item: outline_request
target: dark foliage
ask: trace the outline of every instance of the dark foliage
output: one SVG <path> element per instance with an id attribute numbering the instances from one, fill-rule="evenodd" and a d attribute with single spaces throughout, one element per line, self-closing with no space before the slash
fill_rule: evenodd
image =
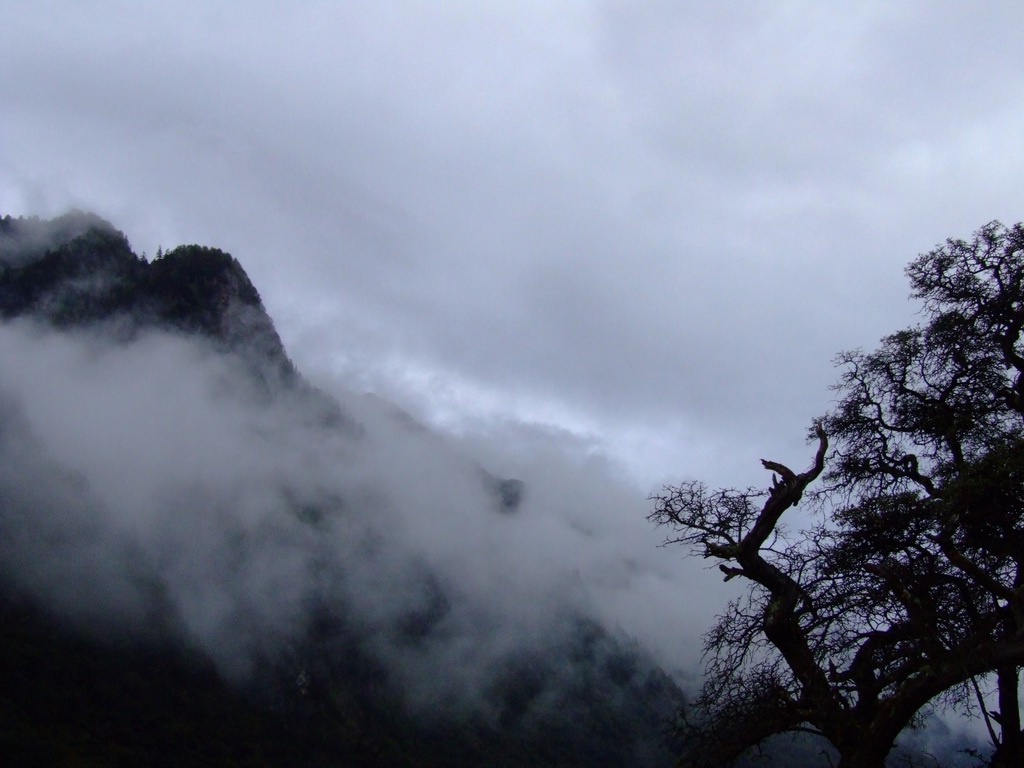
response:
<path id="1" fill-rule="evenodd" d="M 69 629 L 24 601 L 16 600 L 5 590 L 0 600 L 0 740 L 6 764 L 22 766 L 191 766 L 378 765 L 377 756 L 344 719 L 345 712 L 316 706 L 292 707 L 287 717 L 223 682 L 209 662 L 170 645 L 144 645 L 128 642 L 102 643 Z M 397 757 L 389 764 L 402 765 Z"/>
<path id="2" fill-rule="evenodd" d="M 3 587 L 0 591 L 0 749 L 13 766 L 379 766 L 383 768 L 457 768 L 461 766 L 655 766 L 669 763 L 657 737 L 660 724 L 680 702 L 677 688 L 636 649 L 623 646 L 595 625 L 583 621 L 567 646 L 510 661 L 490 690 L 495 717 L 474 714 L 425 722 L 410 714 L 388 688 L 386 671 L 362 654 L 336 616 L 311 625 L 308 643 L 289 657 L 267 658 L 256 675 L 243 685 L 225 681 L 201 652 L 172 643 L 95 637 L 65 625 Z"/>

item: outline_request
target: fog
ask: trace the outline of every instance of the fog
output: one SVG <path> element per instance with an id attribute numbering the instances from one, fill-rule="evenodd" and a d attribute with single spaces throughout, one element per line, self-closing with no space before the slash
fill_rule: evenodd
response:
<path id="1" fill-rule="evenodd" d="M 461 438 L 425 428 L 390 403 L 330 381 L 320 382 L 340 403 L 342 416 L 332 415 L 320 395 L 300 385 L 268 394 L 242 360 L 194 338 L 154 331 L 117 344 L 98 332 L 58 333 L 25 321 L 0 325 L 0 359 L 18 362 L 0 369 L 0 495 L 8 504 L 0 521 L 3 570 L 18 587 L 93 632 L 138 637 L 169 631 L 187 644 L 204 649 L 228 678 L 244 679 L 258 660 L 300 643 L 312 611 L 325 604 L 346 615 L 363 649 L 386 666 L 409 703 L 423 710 L 470 705 L 507 657 L 564 641 L 578 617 L 592 617 L 619 638 L 637 640 L 681 680 L 694 677 L 701 633 L 725 598 L 703 563 L 657 546 L 661 536 L 647 523 L 645 491 L 630 484 L 613 465 L 575 438 L 511 423 L 485 437 Z M 522 480 L 519 506 L 502 505 L 497 478 Z"/>

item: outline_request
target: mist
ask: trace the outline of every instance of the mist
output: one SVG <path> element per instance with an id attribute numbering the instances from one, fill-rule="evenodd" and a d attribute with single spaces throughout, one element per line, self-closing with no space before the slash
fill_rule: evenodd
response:
<path id="1" fill-rule="evenodd" d="M 324 605 L 345 616 L 358 646 L 384 666 L 405 703 L 420 712 L 477 708 L 505 660 L 565 643 L 581 616 L 597 622 L 617 638 L 638 642 L 681 679 L 696 677 L 700 633 L 724 598 L 702 564 L 657 546 L 661 538 L 646 522 L 646 495 L 585 443 L 518 423 L 497 424 L 492 434 L 459 437 L 428 429 L 391 403 L 333 382 L 320 382 L 341 407 L 327 408 L 328 396 L 304 385 L 269 392 L 238 355 L 227 354 L 194 337 L 151 330 L 121 343 L 95 331 L 55 332 L 35 323 L 16 321 L 0 326 L 0 358 L 18 362 L 0 370 L 0 495 L 9 502 L 1 521 L 3 575 L 18 589 L 95 634 L 144 638 L 161 631 L 205 652 L 227 678 L 244 681 L 261 659 L 287 653 L 301 642 L 312 615 Z M 512 498 L 502 497 L 500 478 L 515 478 Z"/>

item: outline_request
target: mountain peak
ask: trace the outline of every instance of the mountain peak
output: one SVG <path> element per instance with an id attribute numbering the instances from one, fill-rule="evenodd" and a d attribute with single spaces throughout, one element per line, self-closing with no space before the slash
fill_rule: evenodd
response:
<path id="1" fill-rule="evenodd" d="M 52 219 L 0 217 L 0 318 L 31 317 L 64 328 L 114 324 L 121 335 L 152 327 L 171 329 L 202 335 L 241 356 L 262 375 L 288 379 L 295 377 L 294 368 L 251 280 L 236 258 L 218 249 L 192 245 L 178 246 L 150 262 L 134 254 L 124 234 L 97 215 L 77 211 Z"/>
<path id="2" fill-rule="evenodd" d="M 114 235 L 122 239 L 127 247 L 127 239 L 109 222 L 95 214 L 75 209 L 50 220 L 42 219 L 36 216 L 15 218 L 10 216 L 0 217 L 0 267 L 19 267 L 40 258 L 48 252 L 74 240 L 92 230 L 101 233 Z"/>

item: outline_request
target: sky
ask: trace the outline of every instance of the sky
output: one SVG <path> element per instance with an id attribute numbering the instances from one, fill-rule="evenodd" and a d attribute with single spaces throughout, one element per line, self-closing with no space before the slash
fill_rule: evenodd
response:
<path id="1" fill-rule="evenodd" d="M 761 482 L 757 459 L 765 455 L 802 466 L 811 456 L 803 441 L 811 419 L 828 408 L 836 352 L 862 346 L 915 321 L 902 269 L 915 256 L 994 219 L 1014 224 L 1024 208 L 1024 51 L 1016 38 L 1024 19 L 1020 3 L 892 2 L 528 2 L 73 2 L 6 0 L 0 36 L 0 212 L 52 216 L 73 207 L 95 211 L 123 230 L 139 253 L 194 242 L 229 250 L 248 270 L 298 367 L 320 383 L 339 381 L 395 399 L 428 422 L 472 436 L 523 422 L 567 436 L 620 464 L 644 489 L 696 476 L 720 485 Z"/>
<path id="2" fill-rule="evenodd" d="M 916 322 L 902 268 L 917 255 L 996 219 L 1011 224 L 1024 219 L 1024 6 L 1015 2 L 645 2 L 638 0 L 348 2 L 3 0 L 0 28 L 0 214 L 54 216 L 74 207 L 96 212 L 123 230 L 139 254 L 194 242 L 230 251 L 247 269 L 299 371 L 376 426 L 381 454 L 364 456 L 366 478 L 390 488 L 387 505 L 408 535 L 392 544 L 399 553 L 363 572 L 374 585 L 396 584 L 398 611 L 416 574 L 409 563 L 428 562 L 452 583 L 474 584 L 457 619 L 469 623 L 512 581 L 494 626 L 523 625 L 520 609 L 545 593 L 583 602 L 651 648 L 674 671 L 697 662 L 700 632 L 724 598 L 719 580 L 662 549 L 645 519 L 648 493 L 664 483 L 699 478 L 715 485 L 763 484 L 762 457 L 803 469 L 812 459 L 806 428 L 830 403 L 834 356 Z M 125 460 L 171 469 L 220 504 L 253 478 L 298 475 L 313 490 L 360 483 L 324 462 L 347 451 L 266 414 L 222 408 L 207 395 L 220 374 L 172 339 L 113 358 L 55 340 L 36 350 L 20 329 L 3 329 L 0 350 L 0 411 L 21 412 L 47 447 L 10 457 L 5 483 L 47 472 L 51 462 L 71 467 L 116 497 L 81 501 L 81 522 L 105 509 L 104 542 L 79 553 L 101 593 L 110 542 L 134 525 L 178 594 L 193 594 L 190 570 L 225 553 L 167 554 L 167 542 L 187 542 L 167 472 L 141 473 L 142 487 L 122 483 Z M 240 605 L 268 604 L 267 623 L 288 622 L 293 551 L 293 530 L 251 564 L 256 580 L 225 581 L 208 606 L 182 600 L 190 630 L 231 656 L 221 632 Z M 521 523 L 466 523 L 448 497 L 479 503 L 451 449 L 500 474 L 527 478 L 535 490 Z M 455 442 L 418 443 L 353 394 L 363 391 L 396 403 Z M 447 482 L 428 486 L 423 504 L 439 516 L 434 527 L 401 511 L 436 459 Z M 186 466 L 167 462 L 187 424 L 206 431 L 214 445 Z M 270 431 L 297 451 L 273 458 L 256 443 L 232 452 L 231 439 Z M 248 496 L 230 525 L 261 532 L 265 509 Z M 92 416 L 80 412 L 67 371 L 101 404 Z M 120 425 L 103 452 L 89 440 L 104 423 Z M 153 392 L 174 392 L 167 415 L 150 413 Z M 139 522 L 124 516 L 142 507 L 152 514 Z M 480 644 L 481 666 L 498 642 Z M 53 574 L 31 572 L 45 591 Z M 221 477 L 202 491 L 212 465 Z M 306 440 L 325 452 L 309 460 Z"/>

